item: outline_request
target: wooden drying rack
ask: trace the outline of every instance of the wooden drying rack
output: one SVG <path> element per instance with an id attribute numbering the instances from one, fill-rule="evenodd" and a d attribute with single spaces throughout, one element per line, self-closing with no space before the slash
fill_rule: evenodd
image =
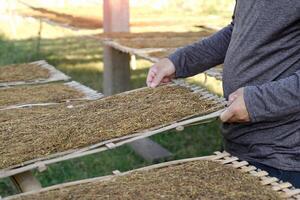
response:
<path id="1" fill-rule="evenodd" d="M 30 81 L 20 81 L 8 82 L 0 83 L 0 88 L 3 87 L 13 86 L 20 85 L 26 85 L 37 84 L 54 82 L 59 81 L 67 81 L 71 78 L 58 70 L 53 66 L 49 64 L 44 60 L 39 60 L 41 61 L 36 61 L 28 64 L 36 65 L 44 69 L 46 69 L 48 70 L 50 75 L 49 78 L 43 79 L 38 79 Z"/>
<path id="2" fill-rule="evenodd" d="M 17 165 L 11 166 L 5 169 L 0 170 L 0 178 L 11 177 L 16 180 L 20 184 L 21 191 L 25 191 L 32 190 L 30 186 L 29 189 L 22 189 L 22 184 L 31 185 L 38 184 L 34 181 L 29 180 L 34 178 L 28 175 L 32 169 L 36 169 L 41 172 L 46 170 L 48 165 L 63 161 L 85 156 L 116 148 L 117 147 L 145 138 L 173 129 L 180 131 L 186 126 L 197 124 L 206 123 L 215 119 L 218 118 L 223 111 L 222 107 L 224 107 L 226 103 L 224 98 L 219 97 L 209 92 L 204 88 L 194 85 L 187 84 L 183 81 L 177 80 L 172 85 L 176 85 L 185 87 L 190 89 L 194 93 L 199 94 L 200 99 L 205 100 L 209 100 L 215 103 L 215 108 L 211 108 L 213 109 L 206 112 L 208 113 L 201 116 L 188 116 L 178 121 L 162 125 L 145 130 L 122 137 L 109 140 L 98 143 L 84 148 L 78 149 L 73 149 L 48 156 L 38 159 L 31 160 Z M 140 89 L 129 91 L 122 94 L 129 94 L 135 91 L 145 89 L 140 87 Z M 216 109 L 220 109 L 216 112 L 210 112 Z M 34 189 L 36 187 L 32 187 Z"/>
<path id="3" fill-rule="evenodd" d="M 81 98 L 71 99 L 66 99 L 62 101 L 64 102 L 81 101 L 96 100 L 101 98 L 105 96 L 104 95 L 94 90 L 75 81 L 71 81 L 71 82 L 62 83 L 62 84 L 74 89 L 79 92 L 80 92 L 85 96 Z M 20 102 L 20 103 L 16 105 L 6 106 L 0 106 L 0 111 L 3 110 L 15 109 L 22 108 L 40 106 L 44 106 L 55 105 L 60 103 L 62 102 L 57 102 L 39 103 L 25 104 Z M 0 88 L 0 93 L 2 89 L 7 89 L 7 87 L 3 87 L 5 88 Z"/>
<path id="4" fill-rule="evenodd" d="M 223 165 L 229 166 L 244 173 L 246 173 L 251 176 L 257 177 L 260 181 L 261 185 L 269 187 L 274 191 L 278 193 L 282 198 L 290 200 L 300 200 L 300 189 L 295 189 L 291 184 L 286 182 L 282 182 L 276 178 L 268 176 L 268 173 L 250 165 L 248 162 L 239 160 L 239 158 L 232 156 L 226 152 L 215 152 L 215 155 L 210 156 L 193 158 L 173 161 L 158 164 L 145 167 L 122 173 L 120 171 L 116 170 L 111 173 L 114 175 L 111 175 L 95 178 L 83 180 L 67 183 L 57 185 L 42 189 L 38 191 L 33 191 L 5 198 L 5 200 L 10 200 L 14 198 L 21 197 L 25 195 L 34 194 L 41 192 L 45 192 L 53 190 L 59 190 L 67 187 L 97 182 L 109 181 L 118 176 L 124 176 L 136 172 L 144 172 L 155 169 L 163 168 L 167 167 L 196 161 L 205 160 L 214 161 L 219 163 Z"/>
<path id="5" fill-rule="evenodd" d="M 172 48 L 147 48 L 139 49 L 130 47 L 122 44 L 118 42 L 119 41 L 115 39 L 112 39 L 104 41 L 104 44 L 117 50 L 131 55 L 137 56 L 144 59 L 154 63 L 158 62 L 161 59 L 150 55 L 152 53 L 168 51 L 168 50 Z M 206 75 L 211 76 L 217 79 L 218 80 L 222 80 L 222 72 L 219 71 L 214 68 L 212 68 L 204 72 Z M 167 38 L 161 38 L 165 40 Z"/>

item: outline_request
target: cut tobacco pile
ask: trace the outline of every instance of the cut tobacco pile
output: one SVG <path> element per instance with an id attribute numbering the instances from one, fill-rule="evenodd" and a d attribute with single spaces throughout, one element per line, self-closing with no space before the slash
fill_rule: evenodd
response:
<path id="1" fill-rule="evenodd" d="M 155 89 L 147 88 L 140 90 L 113 96 L 69 108 L 64 105 L 45 107 L 37 107 L 30 109 L 17 109 L 6 111 L 1 111 L 0 120 L 0 139 L 1 143 L 0 150 L 1 157 L 0 164 L 0 169 L 6 168 L 26 161 L 47 156 L 48 155 L 73 149 L 84 147 L 104 141 L 129 135 L 148 129 L 172 123 L 187 117 L 204 114 L 215 111 L 223 107 L 210 100 L 201 100 L 200 95 L 192 93 L 189 89 L 179 86 L 163 86 Z"/>
<path id="2" fill-rule="evenodd" d="M 195 200 L 195 199 L 212 200 L 276 200 L 281 199 L 278 194 L 269 187 L 261 185 L 258 178 L 248 175 L 230 167 L 222 165 L 218 163 L 210 161 L 197 161 L 183 164 L 145 171 L 134 172 L 123 176 L 114 177 L 109 180 L 89 182 L 60 188 L 27 195 L 14 199 L 31 200 L 71 200 L 88 199 L 92 200 L 97 199 L 120 199 L 124 200 L 143 199 L 151 200 L 166 199 Z"/>
<path id="3" fill-rule="evenodd" d="M 123 46 L 124 46 L 137 49 L 150 48 L 176 48 L 181 47 L 186 45 L 191 44 L 199 40 L 199 37 L 179 37 L 167 38 L 163 37 L 161 38 L 146 38 L 126 39 L 117 39 L 116 42 Z"/>
<path id="4" fill-rule="evenodd" d="M 214 32 L 215 31 L 207 30 L 203 30 L 205 31 L 191 32 L 149 32 L 129 33 L 107 33 L 95 35 L 96 38 L 101 39 L 105 38 L 116 39 L 134 39 L 138 38 L 142 39 L 143 38 L 147 39 L 164 38 L 172 38 L 176 37 L 176 38 L 180 37 L 183 38 L 198 37 L 199 39 L 202 37 L 207 37 L 213 34 Z"/>
<path id="5" fill-rule="evenodd" d="M 49 78 L 50 74 L 48 70 L 41 67 L 37 64 L 32 63 L 28 64 L 17 64 L 0 67 L 0 83 L 10 82 L 21 81 L 32 81 L 38 79 L 45 79 Z"/>
<path id="6" fill-rule="evenodd" d="M 71 99 L 75 99 L 84 97 L 84 94 L 69 86 L 62 83 L 56 83 L 52 84 L 25 86 L 18 86 L 10 88 L 0 89 L 0 108 L 4 106 L 8 106 L 22 104 L 46 103 L 52 103 L 61 102 L 65 100 Z"/>
<path id="7" fill-rule="evenodd" d="M 123 46 L 137 49 L 150 48 L 176 48 L 184 46 L 191 44 L 212 34 L 212 32 L 206 31 L 202 31 L 200 32 L 196 32 L 174 33 L 156 33 L 151 36 L 147 33 L 143 34 L 144 33 L 138 34 L 131 34 L 136 36 L 134 37 L 130 37 L 130 35 L 122 35 L 121 34 L 119 38 L 115 37 L 118 35 L 112 35 L 112 39 L 117 43 Z"/>

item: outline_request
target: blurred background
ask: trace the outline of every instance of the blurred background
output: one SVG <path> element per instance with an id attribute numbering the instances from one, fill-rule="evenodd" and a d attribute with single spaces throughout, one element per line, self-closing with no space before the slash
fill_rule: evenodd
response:
<path id="1" fill-rule="evenodd" d="M 28 1 L 6 0 L 0 0 L 0 67 L 8 64 L 29 62 L 44 59 L 77 81 L 101 92 L 102 88 L 103 56 L 103 48 L 101 42 L 83 36 L 102 33 L 102 0 L 32 0 Z M 197 31 L 201 27 L 206 27 L 218 30 L 230 23 L 235 1 L 231 0 L 130 0 L 130 18 L 131 32 L 139 32 L 172 31 L 176 32 Z M 114 150 L 52 165 L 44 173 L 34 172 L 44 187 L 55 184 L 110 174 L 114 170 L 126 171 L 132 169 L 152 164 L 142 159 L 127 145 Z M 219 130 L 219 125 L 217 121 L 205 125 L 188 127 L 182 132 L 172 131 L 152 137 L 153 140 L 170 151 L 173 155 L 171 159 L 177 159 L 208 155 L 222 148 L 222 140 Z M 145 86 L 146 75 L 151 63 L 145 60 L 137 59 L 137 68 L 131 71 L 131 89 Z M 0 183 L 0 196 L 4 197 L 17 192 L 8 179 L 2 179 Z M 73 29 L 64 27 L 60 24 L 69 24 Z"/>

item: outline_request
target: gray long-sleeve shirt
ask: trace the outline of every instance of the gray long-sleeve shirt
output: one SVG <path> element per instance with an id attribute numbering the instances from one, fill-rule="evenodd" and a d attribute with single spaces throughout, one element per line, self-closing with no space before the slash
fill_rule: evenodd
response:
<path id="1" fill-rule="evenodd" d="M 232 154 L 248 161 L 254 161 L 283 170 L 300 171 L 300 0 L 237 0 L 233 22 L 228 26 L 212 36 L 187 47 L 180 49 L 168 57 L 175 64 L 177 77 L 188 77 L 204 71 L 216 65 L 224 63 L 223 81 L 224 93 L 226 99 L 233 92 L 240 88 L 245 86 L 244 95 L 245 103 L 251 119 L 251 123 L 241 124 L 223 124 L 222 129 L 225 142 L 225 149 Z"/>

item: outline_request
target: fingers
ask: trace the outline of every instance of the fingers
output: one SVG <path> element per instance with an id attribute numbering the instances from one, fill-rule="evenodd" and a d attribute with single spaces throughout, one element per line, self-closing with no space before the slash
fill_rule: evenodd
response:
<path id="1" fill-rule="evenodd" d="M 236 92 L 232 93 L 230 96 L 229 94 L 228 102 L 228 106 L 229 106 L 238 98 L 238 94 Z"/>
<path id="2" fill-rule="evenodd" d="M 234 116 L 234 113 L 232 109 L 230 108 L 232 107 L 228 107 L 221 115 L 220 118 L 223 123 L 229 122 Z"/>
<path id="3" fill-rule="evenodd" d="M 228 99 L 229 100 L 228 105 L 229 103 L 229 107 L 221 114 L 220 118 L 222 122 L 227 123 L 242 123 L 251 122 L 250 117 L 246 107 L 243 93 L 244 93 L 244 89 L 242 88 L 238 90 L 230 95 Z"/>
<path id="4" fill-rule="evenodd" d="M 157 87 L 162 81 L 163 80 L 165 75 L 164 76 L 164 72 L 163 74 L 161 70 L 160 72 L 156 73 L 156 74 L 153 78 L 153 79 L 150 84 L 150 87 L 153 88 Z"/>
<path id="5" fill-rule="evenodd" d="M 164 70 L 158 70 L 157 66 L 155 64 L 149 71 L 147 78 L 147 86 L 153 88 L 157 87 L 160 83 L 166 81 L 164 82 L 169 82 L 168 78 L 165 78 L 165 75 Z"/>
<path id="6" fill-rule="evenodd" d="M 175 74 L 175 67 L 171 61 L 168 59 L 166 58 L 159 61 L 159 62 L 152 66 L 150 70 L 149 71 L 147 78 L 147 86 L 150 87 L 154 88 L 158 86 L 161 83 L 167 83 L 171 81 L 171 79 Z"/>
<path id="7" fill-rule="evenodd" d="M 155 66 L 154 66 L 150 68 L 147 78 L 147 81 L 146 82 L 148 87 L 150 87 L 152 82 L 153 82 L 154 79 L 157 73 L 157 70 Z"/>

